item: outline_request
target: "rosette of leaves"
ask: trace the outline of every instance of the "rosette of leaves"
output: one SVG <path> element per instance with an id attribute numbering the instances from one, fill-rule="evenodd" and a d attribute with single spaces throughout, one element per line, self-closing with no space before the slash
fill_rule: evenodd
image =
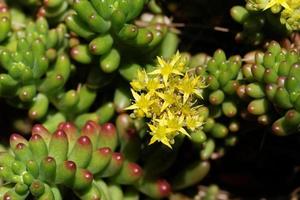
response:
<path id="1" fill-rule="evenodd" d="M 299 114 L 300 97 L 299 96 L 299 80 L 300 82 L 299 73 L 299 51 L 296 49 L 291 49 L 287 50 L 281 47 L 278 43 L 273 41 L 269 45 L 267 50 L 265 53 L 259 52 L 252 52 L 252 58 L 242 68 L 243 77 L 247 80 L 245 84 L 241 86 L 239 94 L 242 98 L 249 102 L 247 108 L 248 112 L 258 117 L 258 121 L 263 124 L 273 123 L 272 128 L 273 132 L 278 135 L 284 135 L 293 133 L 298 131 L 298 126 L 300 121 Z"/>
<path id="2" fill-rule="evenodd" d="M 0 97 L 7 99 L 8 103 L 20 108 L 29 108 L 29 116 L 33 119 L 40 119 L 46 114 L 49 102 L 48 98 L 55 90 L 60 88 L 65 84 L 68 79 L 71 68 L 71 64 L 67 55 L 63 53 L 64 46 L 66 45 L 65 36 L 66 31 L 65 26 L 61 24 L 57 28 L 49 30 L 47 22 L 44 18 L 39 18 L 36 23 L 30 22 L 25 30 L 20 30 L 13 33 L 6 44 L 2 48 L 0 54 L 0 59 L 2 70 L 0 88 Z"/>
<path id="3" fill-rule="evenodd" d="M 206 86 L 208 87 L 204 88 L 201 112 L 204 117 L 205 122 L 202 130 L 195 131 L 191 135 L 191 140 L 200 152 L 201 160 L 216 159 L 222 156 L 227 146 L 231 146 L 235 144 L 237 139 L 235 133 L 239 131 L 240 127 L 240 114 L 241 104 L 236 93 L 236 90 L 241 82 L 240 70 L 242 65 L 242 61 L 241 57 L 237 55 L 226 58 L 225 51 L 219 49 L 214 52 L 213 57 L 203 53 L 196 54 L 195 56 L 186 55 L 189 62 L 189 69 L 190 73 L 194 73 L 204 77 Z"/>
<path id="4" fill-rule="evenodd" d="M 108 123 L 101 126 L 92 121 L 88 121 L 80 131 L 70 123 L 61 123 L 55 132 L 51 133 L 41 125 L 35 125 L 32 130 L 32 137 L 28 140 L 24 139 L 21 135 L 16 134 L 12 134 L 10 138 L 10 149 L 0 153 L 0 176 L 3 183 L 0 185 L 0 197 L 3 199 L 25 199 L 30 197 L 36 199 L 62 199 L 66 194 L 69 199 L 70 193 L 63 193 L 67 188 L 75 194 L 80 199 L 106 199 L 121 200 L 130 198 L 139 199 L 139 191 L 152 198 L 162 198 L 170 194 L 170 186 L 166 181 L 161 179 L 155 180 L 144 179 L 143 171 L 139 165 L 129 161 L 120 153 L 114 152 L 118 140 L 115 125 Z"/>
<path id="5" fill-rule="evenodd" d="M 198 66 L 194 69 L 195 73 L 199 73 L 206 77 L 208 87 L 206 91 L 207 96 L 205 97 L 209 102 L 209 115 L 213 115 L 217 118 L 223 116 L 230 118 L 238 114 L 245 119 L 251 119 L 255 118 L 261 124 L 267 125 L 273 123 L 272 129 L 275 134 L 282 135 L 297 132 L 297 128 L 300 121 L 298 120 L 299 106 L 299 80 L 298 73 L 299 52 L 296 48 L 292 48 L 289 44 L 289 51 L 283 48 L 276 42 L 274 41 L 269 43 L 266 52 L 257 51 L 251 52 L 244 57 L 242 62 L 240 57 L 232 57 L 226 60 L 225 54 L 221 50 L 217 50 L 211 59 L 204 54 L 200 54 L 190 59 L 191 67 Z M 224 104 L 227 98 L 234 100 L 229 104 Z M 208 120 L 203 130 L 210 124 Z M 213 105 L 213 109 L 210 109 L 210 105 Z M 224 131 L 216 131 L 220 134 Z"/>
<path id="6" fill-rule="evenodd" d="M 0 85 L 0 96 L 6 100 L 9 104 L 17 108 L 28 110 L 29 119 L 43 121 L 49 112 L 50 104 L 51 104 L 64 115 L 60 118 L 73 120 L 78 115 L 87 111 L 96 98 L 96 91 L 91 90 L 84 84 L 76 83 L 77 88 L 67 90 L 65 86 L 74 67 L 65 51 L 68 47 L 68 41 L 66 37 L 66 29 L 63 23 L 54 28 L 49 30 L 47 21 L 43 18 L 38 18 L 36 22 L 28 22 L 26 29 L 14 31 L 2 48 L 0 54 L 0 61 L 2 69 Z"/>
<path id="7" fill-rule="evenodd" d="M 130 80 L 136 75 L 136 71 L 147 64 L 152 62 L 153 57 L 157 55 L 162 55 L 167 57 L 172 55 L 176 49 L 178 41 L 177 37 L 174 33 L 170 32 L 168 27 L 170 22 L 167 18 L 160 15 L 156 16 L 152 15 L 143 15 L 140 21 L 134 22 L 141 13 L 147 1 L 143 0 L 135 0 L 131 1 L 127 0 L 118 1 L 112 0 L 108 1 L 86 0 L 75 0 L 72 5 L 73 11 L 66 17 L 65 21 L 70 31 L 76 34 L 79 38 L 83 38 L 83 42 L 72 47 L 71 51 L 71 55 L 73 59 L 80 63 L 87 64 L 95 62 L 98 70 L 103 74 L 107 74 L 119 71 L 124 78 Z"/>

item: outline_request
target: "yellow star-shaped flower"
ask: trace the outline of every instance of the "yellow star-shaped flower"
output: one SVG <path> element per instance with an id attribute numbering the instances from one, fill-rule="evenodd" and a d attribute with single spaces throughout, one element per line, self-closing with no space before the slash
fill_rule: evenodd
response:
<path id="1" fill-rule="evenodd" d="M 183 128 L 184 122 L 184 117 L 182 116 L 177 116 L 173 114 L 170 110 L 167 111 L 166 126 L 168 127 L 174 132 L 178 132 L 183 134 L 189 137 L 191 136 L 187 133 L 187 131 Z"/>
<path id="2" fill-rule="evenodd" d="M 134 98 L 133 104 L 126 109 L 129 110 L 134 110 L 131 116 L 139 118 L 145 117 L 150 118 L 150 122 L 148 124 L 151 136 L 150 145 L 158 141 L 171 148 L 171 146 L 175 141 L 175 137 L 179 135 L 185 135 L 190 137 L 189 130 L 193 131 L 203 125 L 203 116 L 202 118 L 199 107 L 202 105 L 195 105 L 200 102 L 197 99 L 202 96 L 202 89 L 207 87 L 203 77 L 195 75 L 191 75 L 186 69 L 187 65 L 187 60 L 181 56 L 178 51 L 170 60 L 163 60 L 162 58 L 158 58 L 158 64 L 157 69 L 149 73 L 143 70 L 139 71 L 135 80 L 131 82 L 132 89 L 131 91 Z"/>
<path id="3" fill-rule="evenodd" d="M 187 128 L 188 128 L 193 131 L 202 126 L 204 122 L 204 118 L 201 116 L 197 115 L 195 116 L 187 116 L 186 119 L 186 124 Z"/>
<path id="4" fill-rule="evenodd" d="M 195 94 L 200 97 L 202 98 L 201 89 L 205 87 L 204 83 L 203 85 L 199 84 L 199 81 L 201 84 L 200 78 L 199 76 L 190 78 L 188 74 L 185 74 L 184 78 L 182 80 L 179 85 L 176 86 L 183 95 L 183 103 L 185 103 L 188 99 L 190 95 Z"/>
<path id="5" fill-rule="evenodd" d="M 144 94 L 139 95 L 138 93 L 133 90 L 131 90 L 133 96 L 135 100 L 135 103 L 125 109 L 128 110 L 138 110 L 139 115 L 143 115 L 144 113 L 144 116 L 136 116 L 138 117 L 142 117 L 147 116 L 147 117 L 151 116 L 150 112 L 149 112 L 151 104 L 153 103 L 153 100 L 151 100 L 151 95 L 150 93 Z"/>
<path id="6" fill-rule="evenodd" d="M 176 103 L 177 100 L 178 102 L 178 98 L 174 93 L 174 91 L 169 91 L 166 93 L 156 92 L 157 96 L 159 96 L 163 101 L 161 109 L 161 113 L 162 112 L 167 108 L 172 105 Z"/>
<path id="7" fill-rule="evenodd" d="M 158 57 L 158 69 L 155 70 L 149 73 L 151 75 L 161 75 L 163 79 L 165 85 L 167 85 L 167 81 L 168 81 L 170 75 L 173 74 L 182 75 L 182 73 L 177 69 L 176 69 L 175 65 L 181 57 L 179 53 L 175 55 L 169 62 L 162 59 L 163 58 Z"/>
<path id="8" fill-rule="evenodd" d="M 172 149 L 172 147 L 170 143 L 170 138 L 169 140 L 168 136 L 171 132 L 170 128 L 167 127 L 161 124 L 154 125 L 152 124 L 148 124 L 149 127 L 151 132 L 149 133 L 153 136 L 152 137 L 149 143 L 150 145 L 157 141 L 162 143 Z"/>
<path id="9" fill-rule="evenodd" d="M 138 70 L 136 79 L 130 82 L 131 87 L 136 91 L 140 91 L 145 89 L 146 88 L 146 84 L 148 81 L 148 77 L 146 72 L 144 71 L 146 70 Z"/>
<path id="10" fill-rule="evenodd" d="M 156 78 L 149 79 L 146 84 L 146 87 L 149 93 L 153 93 L 159 89 L 163 87 L 163 83 L 162 85 L 159 79 L 159 78 L 156 77 Z"/>

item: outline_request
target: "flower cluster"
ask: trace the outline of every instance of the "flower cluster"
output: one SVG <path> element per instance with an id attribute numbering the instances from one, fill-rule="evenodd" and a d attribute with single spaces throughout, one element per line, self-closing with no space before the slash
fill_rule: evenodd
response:
<path id="1" fill-rule="evenodd" d="M 149 144 L 151 144 L 157 141 L 161 142 L 171 148 L 171 146 L 174 142 L 174 137 L 180 134 L 189 136 L 189 132 L 201 128 L 204 119 L 199 110 L 200 106 L 198 100 L 200 96 L 201 99 L 203 90 L 206 86 L 205 81 L 202 77 L 191 74 L 189 74 L 186 70 L 187 61 L 178 52 L 168 61 L 161 58 L 158 58 L 157 68 L 153 71 L 148 73 L 144 70 L 138 71 L 136 79 L 131 82 L 131 91 L 134 98 L 134 103 L 126 109 L 135 111 L 131 114 L 135 117 L 141 118 L 145 117 L 150 119 L 149 126 L 152 137 Z"/>
<path id="2" fill-rule="evenodd" d="M 287 29 L 292 30 L 299 30 L 300 28 L 300 0 L 252 0 L 248 0 L 247 5 L 249 6 L 247 7 L 255 8 L 259 10 L 265 10 L 270 9 L 274 13 L 280 13 L 280 19 L 281 23 L 286 25 Z"/>

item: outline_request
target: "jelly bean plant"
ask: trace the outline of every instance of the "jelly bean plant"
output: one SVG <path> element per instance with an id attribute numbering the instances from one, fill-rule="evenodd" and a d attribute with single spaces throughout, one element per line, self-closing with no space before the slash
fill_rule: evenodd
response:
<path id="1" fill-rule="evenodd" d="M 228 40 L 228 45 L 242 47 L 233 53 L 224 49 L 213 49 L 211 55 L 200 51 L 200 47 L 194 50 L 184 43 L 188 30 L 180 27 L 193 27 L 181 12 L 175 13 L 178 2 L 158 0 L 0 0 L 0 127 L 1 133 L 0 158 L 0 199 L 7 200 L 37 199 L 42 200 L 80 199 L 85 200 L 97 200 L 176 199 L 174 193 L 191 192 L 207 176 L 218 160 L 237 144 L 243 132 L 253 126 L 261 128 L 277 137 L 292 135 L 299 132 L 300 122 L 300 39 L 300 0 L 246 0 L 239 5 L 235 5 L 227 12 L 236 31 L 232 35 L 240 44 Z M 198 193 L 198 197 L 205 199 L 217 199 L 224 193 L 208 179 L 209 188 Z M 217 23 L 215 18 L 207 23 Z"/>

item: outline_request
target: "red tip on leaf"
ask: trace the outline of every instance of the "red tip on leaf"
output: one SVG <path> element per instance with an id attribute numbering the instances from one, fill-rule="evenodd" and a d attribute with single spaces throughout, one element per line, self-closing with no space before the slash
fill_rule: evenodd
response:
<path id="1" fill-rule="evenodd" d="M 279 76 L 277 80 L 277 85 L 280 87 L 284 87 L 285 83 L 286 77 L 282 76 Z"/>
<path id="2" fill-rule="evenodd" d="M 116 161 L 117 164 L 121 165 L 122 164 L 124 159 L 122 154 L 117 152 L 114 152 L 112 156 L 112 159 Z"/>
<path id="3" fill-rule="evenodd" d="M 112 152 L 111 149 L 108 147 L 102 147 L 104 148 L 99 148 L 98 150 L 101 154 L 106 155 L 112 154 L 110 153 Z"/>
<path id="4" fill-rule="evenodd" d="M 32 135 L 37 134 L 39 134 L 43 132 L 43 133 L 47 132 L 48 134 L 48 131 L 44 126 L 40 124 L 37 124 L 33 126 L 32 131 Z"/>
<path id="5" fill-rule="evenodd" d="M 95 127 L 100 128 L 100 125 L 94 121 L 92 120 L 88 120 L 86 124 L 90 124 L 94 126 Z"/>
<path id="6" fill-rule="evenodd" d="M 126 131 L 126 133 L 128 137 L 129 138 L 133 138 L 137 136 L 137 133 L 135 129 L 133 128 L 128 128 Z"/>
<path id="7" fill-rule="evenodd" d="M 265 87 L 267 91 L 270 91 L 275 87 L 271 84 L 267 84 Z"/>
<path id="8" fill-rule="evenodd" d="M 19 141 L 25 139 L 20 135 L 15 133 L 10 136 L 10 141 Z"/>
<path id="9" fill-rule="evenodd" d="M 138 164 L 134 163 L 129 163 L 128 166 L 131 172 L 131 175 L 134 176 L 139 177 L 141 176 L 143 171 L 142 169 Z"/>
<path id="10" fill-rule="evenodd" d="M 94 130 L 95 127 L 93 126 L 94 125 L 88 122 L 84 125 L 83 129 L 86 129 L 88 131 Z"/>
<path id="11" fill-rule="evenodd" d="M 100 131 L 100 126 L 96 123 L 93 121 L 88 121 L 84 126 L 82 130 L 83 134 L 87 135 L 94 134 L 98 134 L 99 129 Z"/>
<path id="12" fill-rule="evenodd" d="M 247 109 L 249 113 L 253 113 L 255 111 L 255 107 L 249 104 L 247 108 Z"/>
<path id="13" fill-rule="evenodd" d="M 286 118 L 289 119 L 295 118 L 293 117 L 296 115 L 295 111 L 291 110 L 289 110 L 286 114 Z"/>
<path id="14" fill-rule="evenodd" d="M 12 200 L 12 198 L 9 194 L 5 194 L 3 197 L 3 200 Z"/>
<path id="15" fill-rule="evenodd" d="M 3 3 L 0 3 L 0 13 L 7 12 L 8 12 L 7 6 Z"/>
<path id="16" fill-rule="evenodd" d="M 101 128 L 101 132 L 109 136 L 111 135 L 115 135 L 116 133 L 116 129 L 114 125 L 115 124 L 110 123 L 107 123 L 103 124 Z"/>
<path id="17" fill-rule="evenodd" d="M 97 48 L 97 45 L 93 44 L 91 44 L 90 47 L 91 52 L 94 52 L 92 53 L 96 52 Z"/>
<path id="18" fill-rule="evenodd" d="M 115 127 L 114 124 L 110 123 L 105 123 L 102 127 L 102 129 L 108 132 L 110 132 L 115 131 Z"/>
<path id="19" fill-rule="evenodd" d="M 45 17 L 46 15 L 46 11 L 44 7 L 42 7 L 44 6 L 40 7 L 37 13 L 37 18 L 41 17 Z"/>
<path id="20" fill-rule="evenodd" d="M 76 170 L 76 166 L 75 162 L 71 161 L 64 161 L 64 164 L 66 168 L 73 171 Z"/>
<path id="21" fill-rule="evenodd" d="M 16 146 L 17 149 L 23 149 L 26 145 L 22 143 L 18 143 Z"/>
<path id="22" fill-rule="evenodd" d="M 171 192 L 171 187 L 169 183 L 165 180 L 163 179 L 161 179 L 157 181 L 157 186 L 159 191 L 161 195 L 161 197 L 167 197 Z"/>
<path id="23" fill-rule="evenodd" d="M 53 136 L 57 138 L 66 138 L 67 137 L 64 131 L 62 130 L 57 130 L 54 134 Z"/>
<path id="24" fill-rule="evenodd" d="M 31 141 L 38 140 L 42 139 L 43 138 L 39 135 L 37 134 L 33 134 L 35 135 L 32 135 L 30 139 Z"/>
<path id="25" fill-rule="evenodd" d="M 67 136 L 68 136 L 69 140 L 76 140 L 77 138 L 77 128 L 73 123 L 69 122 L 63 122 L 59 124 L 58 128 L 59 130 L 63 130 Z"/>
<path id="26" fill-rule="evenodd" d="M 92 181 L 93 179 L 93 175 L 90 171 L 86 170 L 84 170 L 84 178 L 88 181 Z"/>
<path id="27" fill-rule="evenodd" d="M 283 130 L 282 129 L 282 128 L 279 124 L 278 122 L 274 122 L 272 125 L 272 132 L 277 135 L 282 135 Z"/>
<path id="28" fill-rule="evenodd" d="M 78 49 L 75 47 L 74 47 L 70 50 L 70 54 L 72 58 L 76 57 L 79 53 Z"/>
<path id="29" fill-rule="evenodd" d="M 78 138 L 78 143 L 83 146 L 86 146 L 91 145 L 91 141 L 90 141 L 89 137 L 85 136 L 80 136 L 82 137 Z"/>
<path id="30" fill-rule="evenodd" d="M 69 122 L 62 122 L 58 125 L 58 129 L 61 129 L 65 131 L 70 130 L 76 130 L 76 127 L 73 123 Z"/>

